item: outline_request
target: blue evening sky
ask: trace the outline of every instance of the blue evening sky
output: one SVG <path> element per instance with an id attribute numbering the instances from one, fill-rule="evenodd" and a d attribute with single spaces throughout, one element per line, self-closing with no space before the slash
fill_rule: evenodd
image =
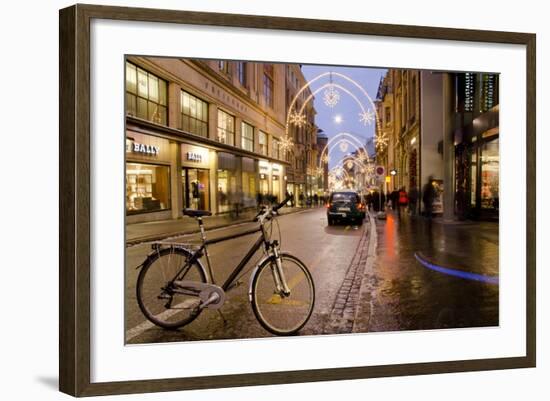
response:
<path id="1" fill-rule="evenodd" d="M 317 112 L 316 119 L 316 124 L 330 138 L 341 132 L 346 132 L 352 134 L 364 144 L 370 138 L 374 136 L 376 124 L 366 125 L 360 121 L 359 116 L 361 109 L 355 100 L 349 95 L 336 87 L 340 95 L 340 100 L 332 109 L 323 102 L 324 88 L 315 95 L 314 105 Z M 307 81 L 311 80 L 324 72 L 337 72 L 347 76 L 355 81 L 365 89 L 374 102 L 375 100 L 380 80 L 388 70 L 375 68 L 310 65 L 303 64 L 302 71 Z M 334 76 L 332 78 L 333 83 L 338 84 L 352 92 L 362 103 L 366 110 L 374 111 L 369 101 L 355 85 L 342 78 Z M 329 168 L 333 166 L 348 153 L 355 150 L 351 145 L 345 153 L 337 146 L 330 154 Z M 311 86 L 312 92 L 329 82 L 329 75 L 315 82 Z M 342 123 L 336 123 L 334 119 L 337 115 L 341 115 Z"/>

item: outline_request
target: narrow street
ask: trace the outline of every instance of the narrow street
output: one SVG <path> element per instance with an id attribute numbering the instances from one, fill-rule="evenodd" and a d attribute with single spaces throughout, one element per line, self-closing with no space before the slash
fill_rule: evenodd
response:
<path id="1" fill-rule="evenodd" d="M 366 236 L 367 225 L 359 226 L 340 225 L 328 227 L 325 208 L 318 208 L 279 217 L 278 220 L 282 235 L 282 250 L 292 253 L 305 262 L 312 274 L 316 289 L 316 302 L 312 317 L 299 334 L 303 335 L 342 331 L 329 320 L 337 296 L 341 291 L 342 284 L 362 238 Z M 271 336 L 256 320 L 248 300 L 249 273 L 243 277 L 241 285 L 228 292 L 225 304 L 221 310 L 226 320 L 225 325 L 217 311 L 204 310 L 198 318 L 190 324 L 176 331 L 165 330 L 148 323 L 138 307 L 135 295 L 135 287 L 138 271 L 134 267 L 139 265 L 151 250 L 150 245 L 140 244 L 127 248 L 126 273 L 126 331 L 127 343 L 140 343 L 197 340 L 202 339 L 252 338 Z M 251 235 L 213 245 L 209 249 L 215 277 L 217 282 L 223 282 L 256 239 L 256 235 Z M 207 232 L 208 239 L 254 228 L 254 222 Z M 258 262 L 263 255 L 259 251 L 251 261 Z M 273 225 L 273 238 L 277 238 L 277 226 Z M 176 240 L 189 241 L 194 237 L 181 237 Z M 251 262 L 245 270 L 255 265 Z"/>
<path id="2" fill-rule="evenodd" d="M 499 322 L 499 286 L 482 279 L 498 277 L 498 225 L 494 223 L 457 222 L 446 224 L 437 219 L 431 220 L 388 212 L 386 220 L 366 219 L 362 226 L 343 225 L 327 226 L 325 208 L 316 208 L 278 217 L 282 238 L 282 249 L 294 254 L 304 261 L 312 273 L 316 289 L 316 302 L 312 317 L 299 335 L 328 334 L 497 326 Z M 127 248 L 127 291 L 126 304 L 127 322 L 126 343 L 142 343 L 216 339 L 256 338 L 271 336 L 256 320 L 248 300 L 249 270 L 263 256 L 259 251 L 249 264 L 239 286 L 228 292 L 225 304 L 221 309 L 225 322 L 217 311 L 205 309 L 192 324 L 173 331 L 160 328 L 147 321 L 139 309 L 135 297 L 135 285 L 138 272 L 135 268 L 150 251 L 150 244 L 139 244 Z M 256 239 L 255 234 L 212 245 L 209 249 L 216 281 L 222 283 Z M 254 223 L 247 223 L 207 232 L 208 239 L 250 229 Z M 197 240 L 196 236 L 183 236 L 177 239 L 185 242 Z M 273 238 L 278 237 L 277 226 L 273 225 Z"/>

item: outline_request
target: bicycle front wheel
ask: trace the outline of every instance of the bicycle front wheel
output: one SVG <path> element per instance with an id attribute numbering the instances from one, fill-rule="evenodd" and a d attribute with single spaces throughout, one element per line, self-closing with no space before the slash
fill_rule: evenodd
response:
<path id="1" fill-rule="evenodd" d="M 191 254 L 188 250 L 177 248 L 165 248 L 153 254 L 148 258 L 139 274 L 136 288 L 139 307 L 145 316 L 153 323 L 163 328 L 174 329 L 188 324 L 196 318 L 200 312 L 199 308 L 200 300 L 198 295 L 185 294 L 173 284 L 174 279 L 195 281 L 207 283 L 206 275 L 202 266 L 196 261 L 192 264 L 187 264 Z"/>
<path id="2" fill-rule="evenodd" d="M 291 335 L 297 333 L 308 321 L 313 311 L 315 296 L 315 290 L 312 277 L 304 263 L 292 255 L 284 253 L 280 255 L 284 278 L 291 293 L 287 295 L 278 292 L 276 287 L 275 276 L 277 268 L 275 258 L 269 258 L 259 267 L 253 279 L 251 303 L 255 316 L 263 327 L 270 332 L 277 335 Z"/>

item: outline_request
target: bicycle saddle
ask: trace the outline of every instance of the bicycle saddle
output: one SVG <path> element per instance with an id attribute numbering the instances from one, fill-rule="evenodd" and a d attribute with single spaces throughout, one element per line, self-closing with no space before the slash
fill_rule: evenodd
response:
<path id="1" fill-rule="evenodd" d="M 213 214 L 209 211 L 201 210 L 197 210 L 186 208 L 184 209 L 183 210 L 183 214 L 187 216 L 194 217 L 210 216 Z"/>

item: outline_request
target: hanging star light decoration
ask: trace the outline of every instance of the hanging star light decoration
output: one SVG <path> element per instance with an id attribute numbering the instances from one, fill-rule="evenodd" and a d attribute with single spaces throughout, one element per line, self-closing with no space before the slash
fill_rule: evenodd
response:
<path id="1" fill-rule="evenodd" d="M 299 113 L 293 112 L 292 114 L 291 112 L 289 119 L 290 123 L 291 123 L 299 127 L 300 127 L 306 124 L 306 118 L 304 114 L 303 113 Z"/>
<path id="2" fill-rule="evenodd" d="M 379 151 L 383 151 L 386 146 L 387 146 L 389 137 L 384 133 L 380 134 L 382 135 L 376 135 L 374 139 L 375 143 L 376 150 Z"/>
<path id="3" fill-rule="evenodd" d="M 318 176 L 322 176 L 324 173 L 324 168 L 320 167 L 319 166 L 316 170 L 316 175 Z"/>
<path id="4" fill-rule="evenodd" d="M 328 164 L 330 160 L 330 156 L 329 158 L 328 154 L 324 154 L 321 159 L 321 160 L 324 164 Z"/>
<path id="5" fill-rule="evenodd" d="M 341 143 L 340 141 L 339 148 L 342 152 L 346 152 L 348 150 L 349 146 L 347 142 L 346 141 L 342 141 Z"/>
<path id="6" fill-rule="evenodd" d="M 369 162 L 369 157 L 367 153 L 365 151 L 361 150 L 358 155 L 357 158 L 362 164 Z"/>
<path id="7" fill-rule="evenodd" d="M 368 175 L 372 175 L 374 174 L 375 168 L 374 164 L 370 163 L 368 163 L 366 167 L 366 172 Z"/>
<path id="8" fill-rule="evenodd" d="M 367 110 L 360 113 L 359 114 L 360 120 L 365 126 L 367 125 L 371 126 L 375 119 L 375 116 L 373 112 L 369 110 Z"/>
<path id="9" fill-rule="evenodd" d="M 294 145 L 293 140 L 289 135 L 285 135 L 285 136 L 281 138 L 279 145 L 280 149 L 285 153 L 289 152 L 293 149 Z"/>
<path id="10" fill-rule="evenodd" d="M 334 87 L 335 86 L 331 84 L 324 92 L 323 100 L 326 106 L 333 108 L 338 102 L 340 98 L 340 94 L 339 93 Z"/>
<path id="11" fill-rule="evenodd" d="M 346 164 L 346 167 L 349 169 L 347 170 L 351 170 L 353 168 L 354 164 L 352 160 L 348 160 Z"/>

